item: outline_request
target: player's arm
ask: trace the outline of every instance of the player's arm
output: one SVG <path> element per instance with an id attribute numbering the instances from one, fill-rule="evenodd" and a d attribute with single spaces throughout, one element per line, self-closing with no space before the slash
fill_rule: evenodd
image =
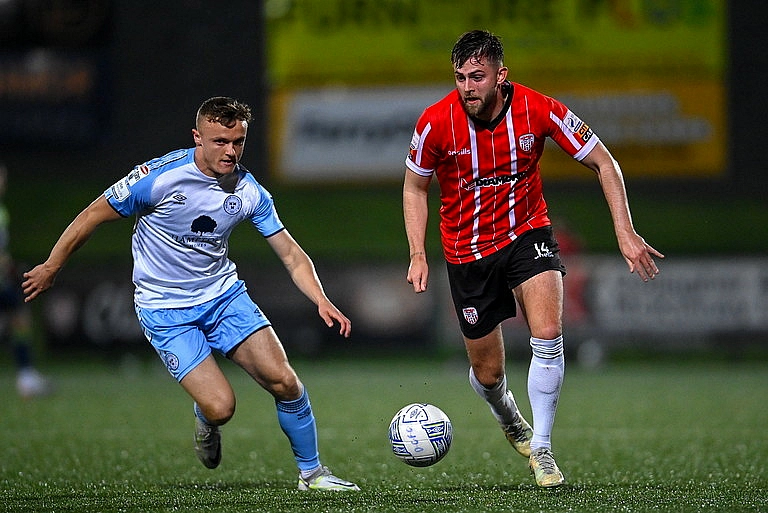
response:
<path id="1" fill-rule="evenodd" d="M 339 323 L 340 327 L 339 333 L 345 337 L 349 337 L 351 332 L 351 321 L 329 300 L 324 291 L 311 259 L 295 240 L 285 229 L 267 238 L 268 242 L 288 271 L 291 278 L 301 292 L 317 305 L 319 315 L 329 327 L 333 327 L 334 321 Z"/>
<path id="2" fill-rule="evenodd" d="M 643 238 L 637 234 L 633 226 L 623 176 L 619 165 L 601 141 L 592 150 L 581 162 L 586 166 L 596 172 L 604 194 L 608 204 L 620 250 L 628 265 L 630 272 L 636 272 L 643 281 L 654 278 L 659 272 L 653 257 L 665 258 L 662 254 L 645 242 Z"/>
<path id="3" fill-rule="evenodd" d="M 53 285 L 58 274 L 72 254 L 86 242 L 98 226 L 105 222 L 123 218 L 109 204 L 104 196 L 100 196 L 81 212 L 64 231 L 52 249 L 47 260 L 25 273 L 22 287 L 26 303 L 34 299 Z"/>
<path id="4" fill-rule="evenodd" d="M 426 291 L 428 280 L 428 265 L 426 257 L 426 234 L 428 215 L 428 196 L 430 177 L 424 177 L 406 168 L 403 189 L 403 210 L 406 233 L 409 247 L 410 262 L 407 277 L 407 281 L 412 284 L 415 292 L 419 293 Z"/>

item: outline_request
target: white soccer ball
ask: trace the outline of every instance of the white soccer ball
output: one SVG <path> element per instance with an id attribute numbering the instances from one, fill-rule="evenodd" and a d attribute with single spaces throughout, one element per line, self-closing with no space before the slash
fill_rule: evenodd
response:
<path id="1" fill-rule="evenodd" d="M 389 427 L 389 438 L 393 453 L 401 460 L 407 464 L 416 467 L 424 467 L 432 465 L 439 461 L 447 454 L 452 442 L 452 425 L 450 420 L 444 412 L 434 405 L 423 403 L 414 403 L 403 407 L 393 418 Z"/>

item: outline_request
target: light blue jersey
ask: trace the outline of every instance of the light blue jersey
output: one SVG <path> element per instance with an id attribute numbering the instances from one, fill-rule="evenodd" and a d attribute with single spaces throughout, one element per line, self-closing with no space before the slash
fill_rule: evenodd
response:
<path id="1" fill-rule="evenodd" d="M 232 287 L 238 279 L 236 266 L 228 257 L 228 239 L 235 226 L 248 219 L 265 238 L 284 229 L 275 209 L 271 195 L 246 171 L 239 165 L 232 175 L 218 180 L 202 173 L 194 163 L 194 148 L 175 151 L 137 166 L 124 178 L 105 191 L 105 198 L 121 216 L 136 216 L 132 242 L 134 265 L 135 303 L 141 308 L 182 308 L 201 304 L 219 296 Z"/>

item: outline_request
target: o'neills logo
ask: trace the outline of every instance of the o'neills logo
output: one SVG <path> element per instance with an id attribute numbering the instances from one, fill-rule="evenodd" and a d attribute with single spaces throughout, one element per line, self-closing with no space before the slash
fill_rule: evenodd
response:
<path id="1" fill-rule="evenodd" d="M 449 150 L 448 153 L 449 156 L 466 155 L 467 155 L 471 154 L 471 150 L 467 148 L 462 148 L 464 149 L 456 150 Z"/>

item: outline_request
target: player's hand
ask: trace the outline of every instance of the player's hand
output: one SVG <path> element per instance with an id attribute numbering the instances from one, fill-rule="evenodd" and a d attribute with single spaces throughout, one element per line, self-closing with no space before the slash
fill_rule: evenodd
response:
<path id="1" fill-rule="evenodd" d="M 53 286 L 58 271 L 50 269 L 45 263 L 37 266 L 23 274 L 24 280 L 22 283 L 22 288 L 25 298 L 25 302 L 29 302 Z"/>
<path id="2" fill-rule="evenodd" d="M 415 292 L 420 293 L 426 291 L 428 280 L 428 264 L 425 256 L 422 252 L 412 255 L 407 275 L 407 279 L 408 283 L 412 284 Z"/>
<path id="3" fill-rule="evenodd" d="M 636 273 L 646 283 L 649 279 L 653 280 L 660 272 L 653 257 L 664 258 L 664 255 L 645 242 L 643 238 L 636 234 L 630 238 L 625 242 L 620 244 L 620 248 L 631 273 Z"/>
<path id="4" fill-rule="evenodd" d="M 333 327 L 334 322 L 338 322 L 340 327 L 339 334 L 347 338 L 349 338 L 351 334 L 351 321 L 334 305 L 329 300 L 325 299 L 318 302 L 318 312 L 320 316 L 325 322 L 328 327 Z"/>

